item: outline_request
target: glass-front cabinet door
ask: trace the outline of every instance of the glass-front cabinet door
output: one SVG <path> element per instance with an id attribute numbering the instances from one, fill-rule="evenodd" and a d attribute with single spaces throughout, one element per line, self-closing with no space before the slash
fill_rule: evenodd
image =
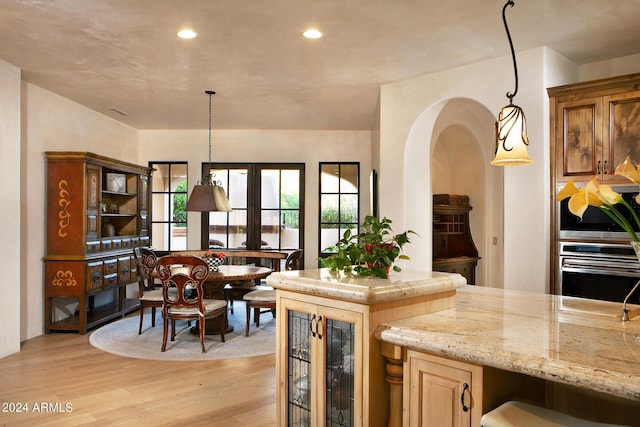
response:
<path id="1" fill-rule="evenodd" d="M 303 304 L 292 301 L 286 311 L 286 367 L 282 367 L 287 376 L 286 383 L 286 422 L 280 425 L 295 426 L 352 426 L 361 424 L 362 410 L 362 338 L 362 314 L 323 306 Z"/>

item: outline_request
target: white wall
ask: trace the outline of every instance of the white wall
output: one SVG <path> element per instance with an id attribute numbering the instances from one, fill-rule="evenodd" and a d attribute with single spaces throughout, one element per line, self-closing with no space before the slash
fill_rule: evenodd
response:
<path id="1" fill-rule="evenodd" d="M 304 254 L 307 269 L 317 265 L 318 231 L 318 190 L 319 162 L 345 162 L 356 161 L 360 162 L 361 182 L 361 213 L 366 214 L 369 208 L 369 192 L 368 179 L 371 168 L 371 131 L 312 131 L 286 130 L 282 131 L 270 130 L 214 130 L 212 134 L 212 162 L 284 162 L 305 163 L 305 227 L 304 246 L 309 249 Z M 207 130 L 149 130 L 140 132 L 139 157 L 141 162 L 158 161 L 188 161 L 189 192 L 201 176 L 202 164 L 208 160 L 208 137 Z M 188 248 L 193 249 L 200 247 L 200 214 L 192 211 L 188 216 Z"/>
<path id="2" fill-rule="evenodd" d="M 22 219 L 22 243 L 25 247 L 22 252 L 21 263 L 24 267 L 21 283 L 22 295 L 20 306 L 21 312 L 21 341 L 40 335 L 44 332 L 44 302 L 43 281 L 44 265 L 42 261 L 46 251 L 45 234 L 46 170 L 45 151 L 86 151 L 137 163 L 137 130 L 32 84 L 26 84 L 26 96 L 23 101 L 25 135 L 22 160 L 28 173 L 24 173 L 22 183 L 26 190 L 23 194 L 24 204 Z"/>
<path id="3" fill-rule="evenodd" d="M 513 69 L 510 55 L 499 59 L 469 65 L 384 86 L 381 98 L 381 203 L 383 214 L 393 218 L 402 218 L 406 228 L 420 228 L 426 244 L 408 250 L 410 257 L 420 260 L 420 267 L 430 265 L 431 230 L 428 220 L 431 207 L 430 152 L 435 121 L 447 101 L 456 98 L 470 98 L 496 114 L 508 101 L 504 94 L 513 90 Z M 548 238 L 540 238 L 548 235 L 548 190 L 549 186 L 548 151 L 548 136 L 544 123 L 548 120 L 547 99 L 543 85 L 544 49 L 540 48 L 518 53 L 520 88 L 514 102 L 522 107 L 527 116 L 529 138 L 532 142 L 528 152 L 535 163 L 525 167 L 504 168 L 504 230 L 488 230 L 487 235 L 496 235 L 504 245 L 504 287 L 542 292 L 548 290 Z M 486 163 L 491 160 L 493 153 L 486 147 L 494 147 L 492 140 L 484 145 Z M 499 181 L 496 172 L 490 170 L 488 183 Z M 500 282 L 486 285 L 500 287 Z M 493 120 L 485 125 L 489 128 L 493 126 Z"/>
<path id="4" fill-rule="evenodd" d="M 0 285 L 0 322 L 2 329 L 0 336 L 0 358 L 20 350 L 20 300 L 25 297 L 21 283 L 27 265 L 20 262 L 23 253 L 26 249 L 23 243 L 23 235 L 21 215 L 24 211 L 23 200 L 25 185 L 23 178 L 30 170 L 26 164 L 21 161 L 21 113 L 20 104 L 22 83 L 20 70 L 0 60 L 0 181 L 2 185 L 3 204 L 0 225 L 0 234 L 3 242 L 0 246 L 0 270 L 2 274 Z"/>

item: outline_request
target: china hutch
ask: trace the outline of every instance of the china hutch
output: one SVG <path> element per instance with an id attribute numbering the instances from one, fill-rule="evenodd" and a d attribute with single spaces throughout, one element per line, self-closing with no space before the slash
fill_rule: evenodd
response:
<path id="1" fill-rule="evenodd" d="M 479 258 L 477 249 L 473 241 L 469 224 L 469 213 L 472 209 L 469 203 L 469 197 L 465 195 L 433 194 L 433 211 L 432 270 L 438 271 L 458 273 L 466 278 L 468 284 L 475 284 L 475 271 Z"/>
<path id="2" fill-rule="evenodd" d="M 46 255 L 44 259 L 45 267 L 45 332 L 58 331 L 76 331 L 84 335 L 88 329 L 118 317 L 138 307 L 138 299 L 127 299 L 126 286 L 137 281 L 135 265 L 132 248 L 139 246 L 149 246 L 150 186 L 151 169 L 87 152 L 46 152 L 47 168 Z"/>

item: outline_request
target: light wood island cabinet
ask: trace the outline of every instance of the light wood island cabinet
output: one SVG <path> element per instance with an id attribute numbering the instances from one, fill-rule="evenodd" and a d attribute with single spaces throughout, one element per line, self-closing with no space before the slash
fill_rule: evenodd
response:
<path id="1" fill-rule="evenodd" d="M 151 169 L 87 152 L 46 152 L 47 166 L 47 247 L 45 259 L 45 332 L 58 331 L 76 331 L 84 335 L 88 329 L 118 317 L 138 307 L 138 298 L 126 298 L 126 286 L 137 281 L 132 249 L 138 246 L 149 246 L 150 184 Z M 75 301 L 75 311 L 68 310 L 67 300 Z"/>
<path id="2" fill-rule="evenodd" d="M 374 336 L 375 328 L 383 322 L 454 307 L 456 290 L 466 282 L 461 275 L 435 272 L 391 272 L 389 279 L 361 278 L 321 269 L 273 273 L 267 279 L 267 283 L 276 288 L 278 325 L 276 357 L 277 399 L 277 417 L 279 426 L 317 426 L 332 425 L 355 426 L 386 426 L 389 414 L 389 387 L 385 379 L 383 358 L 380 352 L 380 343 Z"/>

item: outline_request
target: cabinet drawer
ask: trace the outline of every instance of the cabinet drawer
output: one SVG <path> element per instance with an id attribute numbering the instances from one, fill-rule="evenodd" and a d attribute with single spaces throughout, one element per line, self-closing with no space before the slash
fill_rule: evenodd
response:
<path id="1" fill-rule="evenodd" d="M 104 279 L 103 280 L 105 289 L 106 288 L 117 286 L 118 282 L 118 276 L 117 272 L 112 274 L 104 275 Z"/>
<path id="2" fill-rule="evenodd" d="M 122 257 L 118 259 L 118 283 L 122 285 L 131 283 L 131 260 L 130 256 L 125 256 L 127 257 Z"/>
<path id="3" fill-rule="evenodd" d="M 113 241 L 110 239 L 106 240 L 103 240 L 101 243 L 102 250 L 105 251 L 112 250 L 113 248 Z"/>
<path id="4" fill-rule="evenodd" d="M 122 241 L 122 248 L 125 249 L 132 248 L 131 243 L 131 238 L 123 238 Z"/>
<path id="5" fill-rule="evenodd" d="M 103 283 L 102 279 L 103 277 L 103 265 L 102 261 L 97 261 L 93 262 L 88 262 L 86 265 L 86 290 L 88 293 L 96 291 L 102 289 Z"/>
<path id="6" fill-rule="evenodd" d="M 114 249 L 119 250 L 117 249 L 122 249 L 122 240 L 120 239 L 113 239 L 112 244 Z"/>
<path id="7" fill-rule="evenodd" d="M 86 244 L 86 250 L 88 253 L 92 253 L 99 252 L 101 247 L 101 242 L 99 241 L 87 241 Z"/>
<path id="8" fill-rule="evenodd" d="M 116 273 L 117 275 L 118 269 L 118 261 L 115 257 L 111 259 L 107 259 L 103 261 L 103 273 L 104 275 Z"/>

